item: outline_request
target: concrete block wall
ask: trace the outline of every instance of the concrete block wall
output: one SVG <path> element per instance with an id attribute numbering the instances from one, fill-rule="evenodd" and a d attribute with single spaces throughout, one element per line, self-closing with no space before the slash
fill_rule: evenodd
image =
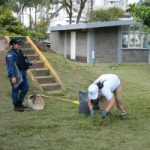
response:
<path id="1" fill-rule="evenodd" d="M 76 56 L 87 57 L 87 31 L 83 31 L 79 30 L 81 31 L 77 31 L 76 38 Z"/>
<path id="2" fill-rule="evenodd" d="M 115 27 L 113 28 L 105 28 L 95 29 L 94 33 L 95 37 L 94 36 L 95 42 L 95 54 L 96 62 L 98 63 L 102 63 L 117 62 L 117 26 L 115 29 Z M 66 39 L 67 37 L 66 43 L 67 41 L 66 48 L 66 52 L 68 59 L 70 55 L 70 35 L 71 31 L 60 31 L 61 32 L 52 32 L 51 35 L 51 48 L 55 51 L 60 54 L 64 54 L 65 46 L 65 32 L 66 32 Z M 76 33 L 76 56 L 77 60 L 81 60 L 86 61 L 87 57 L 87 31 L 77 30 Z"/>
<path id="3" fill-rule="evenodd" d="M 99 63 L 116 63 L 117 61 L 117 42 L 118 34 L 117 36 L 118 30 L 117 26 L 112 28 L 104 28 L 96 29 L 94 35 L 95 33 L 95 54 L 96 62 Z"/>
<path id="4" fill-rule="evenodd" d="M 56 52 L 60 54 L 63 54 L 64 52 L 64 36 L 65 36 L 64 32 L 51 32 L 51 48 Z"/>
<path id="5" fill-rule="evenodd" d="M 118 27 L 108 27 L 106 28 L 102 28 L 94 29 L 94 39 L 95 39 L 94 43 L 94 47 L 95 53 L 96 63 L 117 63 L 118 61 L 118 35 Z M 56 52 L 64 55 L 64 50 L 68 58 L 70 58 L 70 50 L 71 46 L 70 43 L 71 31 L 60 31 L 56 32 L 51 32 L 51 48 Z M 122 57 L 120 56 L 122 59 L 122 63 L 149 63 L 149 50 L 147 49 L 122 49 Z M 87 59 L 87 30 L 76 30 L 76 60 L 85 61 L 86 63 Z M 64 39 L 67 38 L 66 40 Z"/>
<path id="6" fill-rule="evenodd" d="M 149 63 L 149 49 L 123 49 L 122 52 L 122 63 Z"/>
<path id="7" fill-rule="evenodd" d="M 71 37 L 70 32 L 66 32 L 67 38 L 66 43 L 67 41 L 66 48 L 66 52 L 67 56 L 70 56 L 70 49 L 71 45 L 70 47 L 71 41 Z M 65 38 L 64 39 L 65 41 Z M 65 43 L 64 42 L 64 44 L 65 44 Z"/>

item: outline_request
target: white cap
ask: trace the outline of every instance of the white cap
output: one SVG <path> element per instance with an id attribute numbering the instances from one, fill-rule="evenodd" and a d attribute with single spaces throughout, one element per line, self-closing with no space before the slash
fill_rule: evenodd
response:
<path id="1" fill-rule="evenodd" d="M 99 90 L 97 85 L 95 84 L 91 84 L 88 88 L 88 99 L 90 99 L 94 100 L 98 98 L 98 92 Z"/>

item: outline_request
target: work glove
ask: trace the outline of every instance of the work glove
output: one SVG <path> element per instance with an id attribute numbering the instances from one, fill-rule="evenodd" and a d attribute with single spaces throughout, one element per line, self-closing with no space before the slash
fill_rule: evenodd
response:
<path id="1" fill-rule="evenodd" d="M 95 111 L 92 109 L 90 109 L 90 115 L 93 116 L 95 115 Z"/>
<path id="2" fill-rule="evenodd" d="M 101 111 L 100 114 L 102 118 L 102 119 L 106 119 L 108 115 L 108 112 L 106 111 Z"/>

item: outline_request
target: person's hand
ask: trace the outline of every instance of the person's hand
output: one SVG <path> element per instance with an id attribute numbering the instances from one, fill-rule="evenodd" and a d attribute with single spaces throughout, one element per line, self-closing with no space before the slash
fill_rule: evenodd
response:
<path id="1" fill-rule="evenodd" d="M 93 116 L 95 115 L 95 112 L 92 108 L 90 111 L 90 115 Z"/>
<path id="2" fill-rule="evenodd" d="M 16 77 L 12 77 L 11 79 L 11 83 L 14 84 L 16 84 L 17 80 Z"/>
<path id="3" fill-rule="evenodd" d="M 100 114 L 102 118 L 103 119 L 107 118 L 108 114 L 108 112 L 106 111 L 102 111 Z"/>
<path id="4" fill-rule="evenodd" d="M 36 60 L 33 60 L 32 63 L 32 65 L 35 65 L 36 64 Z"/>

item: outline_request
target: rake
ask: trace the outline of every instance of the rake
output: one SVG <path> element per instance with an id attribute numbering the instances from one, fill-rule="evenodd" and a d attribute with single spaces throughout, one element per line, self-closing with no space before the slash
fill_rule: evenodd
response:
<path id="1" fill-rule="evenodd" d="M 69 102 L 79 105 L 79 101 L 77 100 L 71 100 L 73 101 L 66 99 L 60 98 L 52 96 L 40 95 L 41 97 L 52 98 L 57 99 L 62 101 Z"/>

